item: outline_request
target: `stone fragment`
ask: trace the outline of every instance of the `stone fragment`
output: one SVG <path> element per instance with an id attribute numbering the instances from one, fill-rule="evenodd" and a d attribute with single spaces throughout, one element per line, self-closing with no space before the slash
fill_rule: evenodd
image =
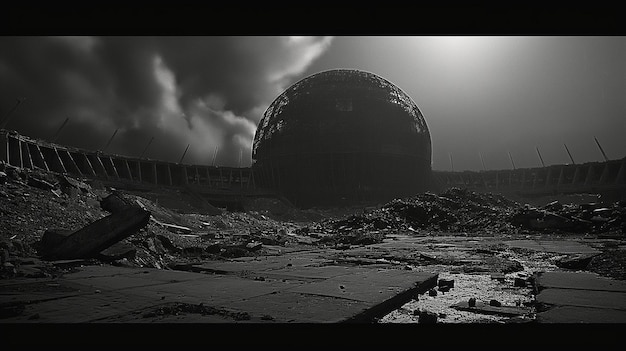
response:
<path id="1" fill-rule="evenodd" d="M 423 324 L 432 324 L 437 323 L 437 321 L 438 315 L 435 313 L 427 311 L 420 311 L 418 319 L 418 323 Z"/>
<path id="2" fill-rule="evenodd" d="M 491 299 L 489 303 L 490 306 L 500 307 L 502 306 L 501 302 L 498 301 L 494 299 Z"/>
<path id="3" fill-rule="evenodd" d="M 514 286 L 517 287 L 526 287 L 527 283 L 527 280 L 525 279 L 516 277 L 514 280 Z"/>
<path id="4" fill-rule="evenodd" d="M 98 258 L 105 261 L 113 261 L 123 259 L 123 258 L 132 259 L 135 257 L 137 251 L 136 248 L 131 245 L 119 242 L 103 250 L 99 253 Z"/>
<path id="5" fill-rule="evenodd" d="M 100 219 L 72 233 L 55 245 L 43 245 L 40 252 L 45 260 L 71 259 L 95 257 L 103 250 L 131 235 L 147 225 L 151 213 L 139 208 L 128 208 L 126 211 L 115 213 Z M 60 238 L 52 238 L 53 242 Z"/>
<path id="6" fill-rule="evenodd" d="M 444 287 L 454 288 L 454 280 L 450 279 L 439 279 L 438 282 L 438 286 L 439 288 Z"/>

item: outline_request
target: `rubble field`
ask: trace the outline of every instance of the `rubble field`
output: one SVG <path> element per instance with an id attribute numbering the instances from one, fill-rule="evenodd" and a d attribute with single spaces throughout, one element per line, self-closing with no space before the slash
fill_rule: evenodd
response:
<path id="1" fill-rule="evenodd" d="M 496 296 L 485 303 L 502 303 L 521 308 L 532 303 L 530 286 L 515 286 L 517 278 L 527 278 L 538 269 L 585 270 L 618 280 L 626 280 L 625 234 L 626 230 L 626 201 L 606 203 L 596 196 L 594 201 L 571 201 L 574 195 L 536 206 L 518 202 L 497 194 L 479 193 L 453 187 L 439 194 L 427 193 L 396 199 L 379 206 L 300 210 L 288 207 L 278 199 L 260 199 L 245 202 L 244 210 L 232 211 L 215 207 L 198 197 L 182 202 L 189 195 L 177 189 L 123 190 L 104 186 L 101 182 L 38 170 L 22 169 L 2 163 L 0 167 L 0 279 L 27 278 L 54 278 L 83 265 L 109 265 L 179 270 L 210 260 L 230 260 L 241 257 L 277 255 L 284 251 L 315 248 L 322 249 L 345 250 L 345 254 L 334 254 L 331 259 L 351 265 L 390 263 L 415 268 L 438 270 L 441 279 L 457 281 L 456 287 L 438 286 L 438 296 L 427 294 L 383 318 L 381 322 L 424 322 L 434 310 L 441 321 L 447 319 L 451 322 L 498 322 L 503 319 L 463 311 L 463 306 L 450 307 L 456 301 L 465 301 L 472 296 Z M 507 247 L 502 241 L 519 239 L 550 240 L 586 240 L 599 252 L 592 255 L 555 255 Z M 372 252 L 364 248 L 383 244 L 398 235 L 420 238 L 420 244 L 430 250 L 385 252 L 383 246 Z M 515 290 L 495 283 L 494 272 L 502 275 Z M 466 246 L 454 246 L 455 240 L 463 242 Z M 184 305 L 170 307 L 185 311 Z M 83 248 L 80 255 L 75 254 L 78 247 Z M 511 311 L 510 318 L 520 317 Z"/>

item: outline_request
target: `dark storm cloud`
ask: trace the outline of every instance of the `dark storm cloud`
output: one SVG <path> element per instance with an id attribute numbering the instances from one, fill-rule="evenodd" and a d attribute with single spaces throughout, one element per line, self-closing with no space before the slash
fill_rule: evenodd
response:
<path id="1" fill-rule="evenodd" d="M 154 140 L 146 153 L 147 157 L 177 162 L 186 146 L 191 145 L 184 161 L 205 164 L 210 162 L 217 148 L 218 152 L 217 163 L 227 165 L 238 165 L 241 154 L 244 166 L 250 163 L 250 146 L 256 126 L 264 110 L 286 85 L 298 77 L 330 44 L 331 38 L 237 37 L 2 37 L 0 43 L 0 115 L 4 116 L 13 106 L 18 98 L 27 99 L 14 113 L 7 127 L 33 137 L 49 139 L 66 118 L 70 118 L 59 139 L 62 143 L 90 149 L 102 148 L 115 130 L 120 129 L 108 151 L 133 156 L 139 155 L 153 136 Z"/>

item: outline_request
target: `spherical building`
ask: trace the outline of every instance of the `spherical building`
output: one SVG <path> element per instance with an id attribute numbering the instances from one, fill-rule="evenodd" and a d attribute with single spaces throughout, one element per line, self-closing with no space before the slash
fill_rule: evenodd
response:
<path id="1" fill-rule="evenodd" d="M 354 204 L 388 200 L 395 197 L 411 195 L 426 190 L 429 185 L 431 169 L 431 143 L 429 131 L 423 116 L 414 101 L 394 84 L 375 74 L 354 69 L 336 69 L 313 74 L 293 84 L 274 100 L 265 112 L 256 132 L 253 147 L 254 168 L 258 186 L 273 189 L 299 207 Z"/>

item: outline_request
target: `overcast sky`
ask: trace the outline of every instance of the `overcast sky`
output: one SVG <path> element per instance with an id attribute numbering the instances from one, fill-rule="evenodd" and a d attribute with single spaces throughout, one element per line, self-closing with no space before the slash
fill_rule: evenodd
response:
<path id="1" fill-rule="evenodd" d="M 178 162 L 188 144 L 184 163 L 211 164 L 217 149 L 216 165 L 250 166 L 251 145 L 257 125 L 265 109 L 281 91 L 300 79 L 320 71 L 337 68 L 351 68 L 365 70 L 386 78 L 410 95 L 424 114 L 432 136 L 433 170 L 451 170 L 450 154 L 456 170 L 481 170 L 480 152 L 488 169 L 510 169 L 509 151 L 517 168 L 539 166 L 538 147 L 546 164 L 570 163 L 563 144 L 567 145 L 577 163 L 603 160 L 593 138 L 597 137 L 610 159 L 626 157 L 626 37 L 574 36 L 514 36 L 450 37 L 446 36 L 242 37 L 117 37 L 0 37 L 0 117 L 5 117 L 21 97 L 26 99 L 10 116 L 7 128 L 35 138 L 50 139 L 68 117 L 69 121 L 57 139 L 59 143 L 90 149 L 102 149 L 117 128 L 118 132 L 106 152 L 139 156 L 153 136 L 145 157 Z"/>

